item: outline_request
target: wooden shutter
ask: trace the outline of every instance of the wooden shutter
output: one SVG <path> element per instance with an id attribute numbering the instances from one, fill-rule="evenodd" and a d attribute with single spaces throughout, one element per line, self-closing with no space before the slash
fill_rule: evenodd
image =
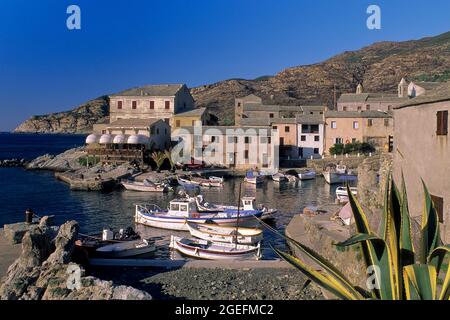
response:
<path id="1" fill-rule="evenodd" d="M 438 111 L 437 114 L 437 132 L 436 130 L 437 135 L 447 135 L 448 133 L 448 111 Z"/>
<path id="2" fill-rule="evenodd" d="M 154 107 L 154 101 L 150 101 L 150 109 L 152 109 L 153 111 Z"/>
<path id="3" fill-rule="evenodd" d="M 168 109 L 170 109 L 170 101 L 165 101 L 165 107 L 166 111 Z"/>

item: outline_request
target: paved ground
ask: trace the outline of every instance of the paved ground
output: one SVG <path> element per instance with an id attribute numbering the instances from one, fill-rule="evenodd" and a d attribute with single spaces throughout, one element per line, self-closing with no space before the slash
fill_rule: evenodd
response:
<path id="1" fill-rule="evenodd" d="M 21 244 L 19 244 L 13 245 L 8 242 L 4 236 L 3 228 L 1 228 L 0 231 L 0 277 L 3 277 L 6 273 L 8 268 L 14 261 L 16 259 L 19 257 L 21 250 Z"/>

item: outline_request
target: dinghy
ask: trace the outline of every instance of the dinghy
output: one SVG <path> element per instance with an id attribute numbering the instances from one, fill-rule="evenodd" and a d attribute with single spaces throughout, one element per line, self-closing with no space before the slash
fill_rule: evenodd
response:
<path id="1" fill-rule="evenodd" d="M 190 180 L 191 181 L 203 187 L 222 187 L 223 185 L 223 178 L 215 177 L 204 178 L 202 177 L 191 177 Z"/>
<path id="2" fill-rule="evenodd" d="M 264 176 L 259 175 L 257 172 L 249 171 L 248 170 L 244 179 L 244 182 L 251 184 L 258 185 L 262 184 L 264 181 Z"/>
<path id="3" fill-rule="evenodd" d="M 198 239 L 190 239 L 178 237 L 172 235 L 171 238 L 169 247 L 177 250 L 183 254 L 192 257 L 200 259 L 217 260 L 249 259 L 252 258 L 261 259 L 261 245 L 259 242 L 256 246 L 252 245 L 248 245 L 228 243 L 211 242 L 209 241 Z"/>
<path id="4" fill-rule="evenodd" d="M 254 210 L 239 210 L 235 208 L 225 208 L 219 212 L 200 212 L 197 207 L 196 202 L 194 198 L 185 198 L 183 199 L 175 199 L 170 202 L 168 210 L 164 210 L 157 206 L 152 204 L 137 204 L 135 214 L 135 222 L 141 224 L 152 227 L 172 230 L 189 231 L 187 222 L 200 223 L 213 223 L 219 226 L 236 226 L 237 222 L 240 226 L 253 227 L 258 225 L 258 221 L 254 217 L 261 218 L 263 211 L 258 209 Z"/>
<path id="5" fill-rule="evenodd" d="M 348 195 L 347 188 L 345 187 L 338 187 L 336 190 L 336 197 L 340 203 L 345 203 L 349 201 L 349 197 Z M 357 188 L 355 187 L 350 187 L 350 190 L 353 195 L 357 195 Z"/>
<path id="6" fill-rule="evenodd" d="M 277 173 L 271 176 L 273 181 L 278 182 L 283 182 L 288 181 L 288 178 L 283 174 L 281 173 Z"/>
<path id="7" fill-rule="evenodd" d="M 263 238 L 263 231 L 259 229 L 254 228 L 230 227 L 223 227 L 210 224 L 204 224 L 192 223 L 188 222 L 187 225 L 192 236 L 197 238 L 214 242 L 238 243 L 241 244 L 254 244 L 260 242 Z"/>
<path id="8" fill-rule="evenodd" d="M 315 179 L 316 175 L 316 172 L 312 170 L 306 170 L 304 171 L 303 171 L 298 174 L 298 178 L 303 181 L 306 180 L 310 180 Z"/>
<path id="9" fill-rule="evenodd" d="M 139 240 L 120 242 L 111 244 L 97 248 L 95 252 L 98 255 L 102 257 L 115 258 L 122 258 L 133 257 L 151 253 L 156 250 L 154 243 L 146 239 L 141 239 L 143 240 Z"/>
<path id="10" fill-rule="evenodd" d="M 180 186 L 188 188 L 196 188 L 200 187 L 200 183 L 195 181 L 194 181 L 184 178 L 177 176 L 177 181 Z"/>
<path id="11" fill-rule="evenodd" d="M 342 183 L 348 181 L 354 181 L 357 179 L 357 175 L 347 169 L 345 165 L 338 165 L 335 169 L 331 168 L 327 168 L 323 173 L 323 175 L 325 179 L 328 184 L 333 184 Z"/>
<path id="12" fill-rule="evenodd" d="M 132 191 L 149 192 L 161 192 L 165 193 L 166 192 L 173 191 L 173 189 L 168 185 L 163 183 L 161 184 L 155 183 L 147 179 L 146 178 L 143 182 L 139 182 L 130 180 L 122 181 L 121 183 L 127 191 L 128 190 Z"/>

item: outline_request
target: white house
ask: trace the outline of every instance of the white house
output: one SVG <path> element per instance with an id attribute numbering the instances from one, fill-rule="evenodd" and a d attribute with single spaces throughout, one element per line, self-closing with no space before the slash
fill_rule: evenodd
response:
<path id="1" fill-rule="evenodd" d="M 323 155 L 324 147 L 324 119 L 323 115 L 304 115 L 297 117 L 297 129 L 298 139 L 299 157 L 306 159 L 315 158 L 319 158 Z"/>

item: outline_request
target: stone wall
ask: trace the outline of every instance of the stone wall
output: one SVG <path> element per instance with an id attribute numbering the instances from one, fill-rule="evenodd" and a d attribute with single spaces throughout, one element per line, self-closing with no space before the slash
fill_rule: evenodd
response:
<path id="1" fill-rule="evenodd" d="M 315 170 L 317 174 L 321 174 L 326 167 L 330 165 L 335 165 L 341 163 L 346 166 L 350 169 L 355 169 L 367 158 L 364 156 L 359 157 L 355 156 L 349 156 L 348 158 L 344 156 L 337 156 L 336 158 L 332 157 L 328 157 L 321 159 L 315 159 L 311 160 L 311 159 L 306 160 L 306 166 Z"/>

